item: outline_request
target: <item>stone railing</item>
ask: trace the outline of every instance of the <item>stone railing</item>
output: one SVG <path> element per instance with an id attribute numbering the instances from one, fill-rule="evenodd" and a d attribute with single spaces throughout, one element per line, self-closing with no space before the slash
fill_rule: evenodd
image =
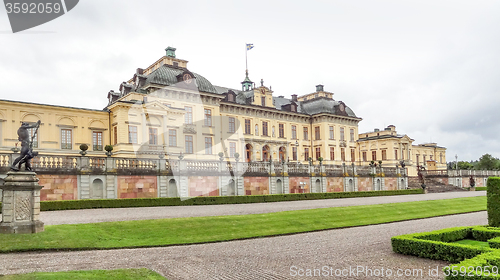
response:
<path id="1" fill-rule="evenodd" d="M 448 176 L 448 170 L 427 170 L 426 173 L 427 176 Z"/>
<path id="2" fill-rule="evenodd" d="M 309 173 L 309 166 L 308 164 L 294 163 L 288 163 L 288 173 L 291 174 L 305 174 Z"/>
<path id="3" fill-rule="evenodd" d="M 115 165 L 117 169 L 157 169 L 158 164 L 158 160 L 148 159 L 134 159 L 120 158 L 116 158 L 115 161 Z"/>
<path id="4" fill-rule="evenodd" d="M 324 165 L 326 175 L 329 176 L 335 176 L 339 177 L 343 176 L 343 167 L 340 165 Z"/>
<path id="5" fill-rule="evenodd" d="M 12 154 L 0 154 L 0 167 L 10 167 L 10 166 L 12 163 Z"/>
<path id="6" fill-rule="evenodd" d="M 106 159 L 104 158 L 89 158 L 89 167 L 92 169 L 105 169 L 106 165 Z"/>
<path id="7" fill-rule="evenodd" d="M 373 168 L 369 166 L 356 166 L 357 173 L 360 174 L 373 174 Z"/>
<path id="8" fill-rule="evenodd" d="M 398 174 L 403 172 L 403 170 L 398 168 L 392 167 L 383 167 L 383 172 L 386 177 L 394 177 L 398 176 Z"/>
<path id="9" fill-rule="evenodd" d="M 349 176 L 366 176 L 373 175 L 373 168 L 366 166 L 355 166 L 354 171 L 351 164 L 346 166 L 338 165 L 324 164 L 321 166 L 317 164 L 312 165 L 294 162 L 239 162 L 227 160 L 206 161 L 185 159 L 181 160 L 175 159 L 155 159 L 77 156 L 39 155 L 33 159 L 33 166 L 35 170 L 47 173 L 54 171 L 61 171 L 68 170 L 74 173 L 83 171 L 87 172 L 110 173 L 117 172 L 121 173 L 125 172 L 129 174 L 147 174 L 165 172 L 172 174 L 197 174 L 212 175 L 232 173 L 243 174 L 258 176 L 268 176 L 272 174 L 276 176 L 283 176 L 287 174 L 291 176 L 328 176 L 336 177 Z M 18 154 L 0 154 L 0 172 L 6 172 L 12 163 L 13 158 L 17 158 Z M 461 171 L 465 177 L 465 172 L 470 172 L 487 175 L 496 175 L 499 171 L 468 171 Z M 386 176 L 398 176 L 395 168 L 383 167 Z M 375 174 L 379 172 L 380 168 L 376 168 Z"/>
<path id="10" fill-rule="evenodd" d="M 277 175 L 282 175 L 284 171 L 283 165 L 284 165 L 283 163 L 279 162 L 273 162 L 274 168 L 274 173 Z"/>
<path id="11" fill-rule="evenodd" d="M 247 172 L 245 173 L 260 173 L 269 174 L 270 170 L 270 163 L 268 162 L 245 162 L 247 163 L 243 163 L 243 170 Z"/>
<path id="12" fill-rule="evenodd" d="M 219 164 L 221 164 L 217 161 L 193 161 L 187 160 L 186 163 L 186 169 L 185 171 L 197 173 L 195 172 L 219 172 Z M 180 170 L 181 172 L 185 170 Z"/>
<path id="13" fill-rule="evenodd" d="M 45 170 L 64 169 L 76 169 L 79 167 L 78 162 L 78 157 L 64 156 L 40 155 L 32 159 L 32 165 L 34 169 L 38 170 L 42 170 L 47 171 Z"/>
<path id="14" fill-rule="evenodd" d="M 474 176 L 500 176 L 500 171 L 496 170 L 444 170 L 442 171 L 447 171 L 447 173 L 449 177 L 453 177 Z M 429 171 L 427 171 L 428 173 L 429 175 Z"/>

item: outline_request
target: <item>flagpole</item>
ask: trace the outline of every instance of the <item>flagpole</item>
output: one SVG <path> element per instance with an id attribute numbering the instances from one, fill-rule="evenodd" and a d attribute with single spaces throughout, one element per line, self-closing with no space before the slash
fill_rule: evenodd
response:
<path id="1" fill-rule="evenodd" d="M 245 44 L 245 53 L 246 67 L 246 73 L 248 73 L 248 69 L 247 58 L 247 54 L 248 48 L 246 42 Z"/>

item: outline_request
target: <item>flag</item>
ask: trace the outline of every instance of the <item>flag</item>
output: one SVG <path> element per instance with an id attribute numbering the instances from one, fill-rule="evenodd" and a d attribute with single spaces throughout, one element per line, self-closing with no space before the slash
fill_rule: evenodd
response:
<path id="1" fill-rule="evenodd" d="M 248 50 L 250 50 L 255 47 L 254 46 L 253 44 L 246 44 L 247 51 Z"/>

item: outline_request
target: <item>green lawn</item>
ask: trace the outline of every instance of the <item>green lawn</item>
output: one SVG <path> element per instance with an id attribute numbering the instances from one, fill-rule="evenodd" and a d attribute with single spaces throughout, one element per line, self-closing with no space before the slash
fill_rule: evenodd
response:
<path id="1" fill-rule="evenodd" d="M 5 280 L 59 280 L 90 279 L 95 280 L 99 279 L 106 280 L 134 280 L 138 279 L 153 280 L 165 280 L 165 278 L 156 272 L 144 268 L 142 269 L 128 269 L 106 270 L 71 271 L 67 272 L 58 272 L 36 273 L 0 276 L 0 279 Z"/>
<path id="2" fill-rule="evenodd" d="M 377 224 L 399 221 L 486 210 L 486 196 L 463 198 L 360 206 L 317 209 L 248 215 L 186 218 L 114 222 L 86 224 L 46 226 L 45 231 L 37 234 L 19 235 L 2 235 L 0 242 L 0 252 L 39 250 L 78 250 L 165 246 L 170 245 L 212 242 L 288 234 L 329 229 Z"/>
<path id="3" fill-rule="evenodd" d="M 470 245 L 478 247 L 485 247 L 489 248 L 490 247 L 488 243 L 488 242 L 479 241 L 477 240 L 466 239 L 462 240 L 459 240 L 451 243 L 465 244 L 463 245 Z"/>

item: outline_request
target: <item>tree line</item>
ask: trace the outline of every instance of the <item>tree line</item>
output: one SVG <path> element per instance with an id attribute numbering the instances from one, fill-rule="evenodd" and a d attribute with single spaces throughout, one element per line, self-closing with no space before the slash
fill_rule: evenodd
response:
<path id="1" fill-rule="evenodd" d="M 483 154 L 479 159 L 479 160 L 467 162 L 468 161 L 448 162 L 448 169 L 470 170 L 474 169 L 475 170 L 500 170 L 500 159 L 496 158 L 489 154 Z"/>

